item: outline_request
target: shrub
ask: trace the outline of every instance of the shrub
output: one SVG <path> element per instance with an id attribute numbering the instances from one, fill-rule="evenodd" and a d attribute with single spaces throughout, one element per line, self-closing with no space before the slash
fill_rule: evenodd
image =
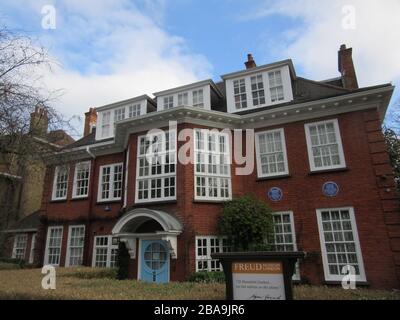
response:
<path id="1" fill-rule="evenodd" d="M 223 212 L 219 220 L 218 227 L 220 235 L 227 237 L 234 251 L 265 251 L 273 249 L 274 237 L 274 227 L 272 211 L 265 203 L 251 196 L 247 195 L 228 202 L 224 205 Z"/>
<path id="2" fill-rule="evenodd" d="M 116 260 L 117 268 L 117 279 L 120 280 L 127 279 L 128 277 L 129 260 L 130 258 L 129 253 L 126 247 L 125 242 L 120 241 L 119 243 L 117 255 L 117 262 Z"/>
<path id="3" fill-rule="evenodd" d="M 71 277 L 73 277 L 83 279 L 107 279 L 105 278 L 115 279 L 117 274 L 117 269 L 115 268 L 83 268 L 76 268 L 76 269 L 71 272 L 72 273 L 68 273 L 64 276 Z"/>
<path id="4" fill-rule="evenodd" d="M 200 272 L 196 272 L 190 275 L 189 279 L 188 280 L 189 282 L 204 283 L 221 283 L 225 282 L 225 277 L 224 272 L 220 272 L 214 271 L 216 272 L 210 272 L 202 271 Z"/>

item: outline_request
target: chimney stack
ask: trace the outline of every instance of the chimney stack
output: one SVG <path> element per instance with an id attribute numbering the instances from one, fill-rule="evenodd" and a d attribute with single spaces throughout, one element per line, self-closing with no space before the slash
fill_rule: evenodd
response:
<path id="1" fill-rule="evenodd" d="M 85 113 L 84 135 L 85 136 L 89 135 L 92 131 L 92 129 L 96 126 L 97 118 L 97 113 L 94 108 L 89 108 L 89 111 Z"/>
<path id="2" fill-rule="evenodd" d="M 37 136 L 42 137 L 46 136 L 48 128 L 48 116 L 47 112 L 44 108 L 44 107 L 39 106 L 35 106 L 35 111 L 31 113 L 30 120 L 30 130 L 31 134 Z"/>
<path id="3" fill-rule="evenodd" d="M 247 61 L 245 63 L 246 69 L 256 68 L 256 64 L 253 58 L 252 54 L 248 54 L 247 57 Z"/>
<path id="4" fill-rule="evenodd" d="M 346 44 L 342 44 L 338 53 L 338 69 L 341 74 L 344 88 L 352 90 L 358 89 L 358 83 L 352 57 L 352 48 L 346 48 Z"/>

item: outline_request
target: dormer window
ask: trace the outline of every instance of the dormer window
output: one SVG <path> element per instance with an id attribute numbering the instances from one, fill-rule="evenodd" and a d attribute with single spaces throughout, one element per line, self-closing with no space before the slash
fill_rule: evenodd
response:
<path id="1" fill-rule="evenodd" d="M 109 111 L 105 111 L 102 116 L 101 131 L 101 136 L 102 138 L 109 137 L 110 133 L 110 129 L 111 125 L 110 122 L 111 112 Z"/>
<path id="2" fill-rule="evenodd" d="M 198 89 L 200 90 L 195 90 L 192 92 L 193 98 L 193 107 L 199 107 L 203 108 L 204 106 L 204 100 L 203 93 L 203 89 Z"/>
<path id="3" fill-rule="evenodd" d="M 114 122 L 115 122 L 125 119 L 125 107 L 117 109 L 114 110 Z"/>
<path id="4" fill-rule="evenodd" d="M 271 102 L 274 102 L 284 100 L 284 94 L 282 80 L 281 71 L 279 70 L 277 71 L 270 72 L 268 73 L 269 79 L 270 92 L 271 98 Z"/>
<path id="5" fill-rule="evenodd" d="M 129 108 L 129 118 L 132 118 L 140 116 L 141 112 L 141 104 L 133 104 L 135 105 L 130 105 Z"/>
<path id="6" fill-rule="evenodd" d="M 236 109 L 243 109 L 247 108 L 247 99 L 246 90 L 245 79 L 238 79 L 240 80 L 236 80 L 233 82 L 234 86 L 234 98 Z"/>
<path id="7" fill-rule="evenodd" d="M 260 75 L 254 76 L 251 77 L 251 88 L 252 92 L 253 104 L 254 106 L 263 105 L 265 104 L 265 96 L 263 78 L 261 74 Z"/>
<path id="8" fill-rule="evenodd" d="M 252 68 L 243 71 L 234 73 L 223 76 L 225 83 L 227 108 L 228 112 L 233 113 L 241 112 L 289 102 L 293 100 L 292 82 L 291 81 L 293 73 L 290 65 L 275 66 L 273 69 L 268 65 L 260 67 Z"/>
<path id="9" fill-rule="evenodd" d="M 165 110 L 170 109 L 174 107 L 173 102 L 173 96 L 166 96 L 168 97 L 164 97 L 163 102 L 164 111 Z"/>
<path id="10" fill-rule="evenodd" d="M 186 92 L 184 93 L 178 94 L 178 106 L 188 106 L 189 104 L 188 93 Z"/>

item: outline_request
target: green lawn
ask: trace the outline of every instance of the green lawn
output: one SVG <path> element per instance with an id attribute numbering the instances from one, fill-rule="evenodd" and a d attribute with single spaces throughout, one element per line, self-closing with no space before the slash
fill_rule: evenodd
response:
<path id="1" fill-rule="evenodd" d="M 118 281 L 113 278 L 114 274 L 112 270 L 85 268 L 57 268 L 56 290 L 44 290 L 41 286 L 42 276 L 41 269 L 0 270 L 0 299 L 130 299 L 199 299 L 212 300 L 225 298 L 225 284 L 210 284 L 182 282 L 173 282 L 163 285 L 149 284 L 131 280 Z M 400 300 L 400 293 L 365 289 L 349 290 L 344 290 L 340 288 L 332 288 L 308 286 L 295 286 L 294 293 L 296 299 L 393 299 Z"/>

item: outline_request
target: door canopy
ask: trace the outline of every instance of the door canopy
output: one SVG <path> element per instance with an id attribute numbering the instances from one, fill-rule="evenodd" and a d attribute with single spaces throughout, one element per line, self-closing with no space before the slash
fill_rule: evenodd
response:
<path id="1" fill-rule="evenodd" d="M 183 232 L 183 225 L 177 218 L 170 214 L 163 211 L 142 208 L 132 210 L 120 218 L 115 225 L 111 233 L 121 239 L 119 240 L 125 242 L 132 260 L 136 257 L 136 239 L 158 239 L 166 241 L 169 246 L 169 251 L 173 259 L 177 259 L 177 236 Z"/>
<path id="2" fill-rule="evenodd" d="M 162 230 L 154 230 L 154 232 L 163 233 L 158 231 L 164 231 L 164 233 L 180 234 L 183 230 L 183 227 L 180 221 L 175 217 L 163 211 L 141 208 L 139 209 L 135 209 L 121 217 L 115 225 L 112 231 L 113 234 L 140 233 L 140 229 L 144 224 L 153 222 L 153 225 L 159 225 Z"/>

